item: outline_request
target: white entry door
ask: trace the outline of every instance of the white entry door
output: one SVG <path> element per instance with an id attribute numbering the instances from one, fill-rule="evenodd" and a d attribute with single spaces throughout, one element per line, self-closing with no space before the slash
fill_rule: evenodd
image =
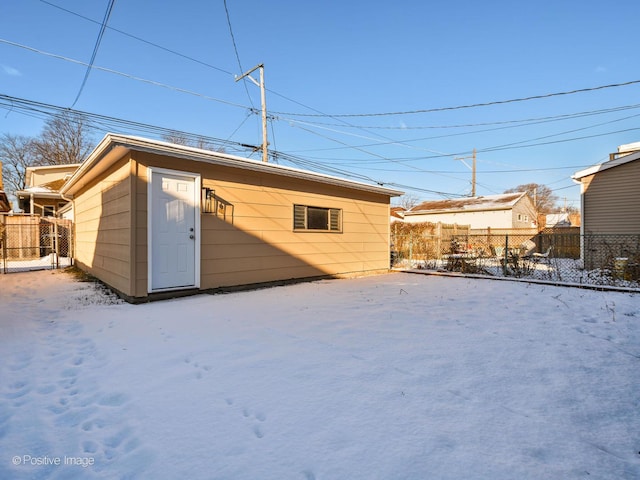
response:
<path id="1" fill-rule="evenodd" d="M 199 195 L 199 176 L 152 168 L 150 178 L 148 206 L 149 234 L 148 238 L 149 254 L 149 291 L 195 287 L 199 286 Z"/>

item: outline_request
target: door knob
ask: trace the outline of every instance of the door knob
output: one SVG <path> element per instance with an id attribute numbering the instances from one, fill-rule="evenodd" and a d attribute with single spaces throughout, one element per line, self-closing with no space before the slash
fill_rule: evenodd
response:
<path id="1" fill-rule="evenodd" d="M 189 237 L 190 239 L 194 239 L 195 237 L 192 233 Z"/>

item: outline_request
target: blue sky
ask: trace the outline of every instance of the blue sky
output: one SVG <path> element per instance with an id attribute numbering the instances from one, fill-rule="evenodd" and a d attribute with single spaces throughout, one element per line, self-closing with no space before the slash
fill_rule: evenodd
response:
<path id="1" fill-rule="evenodd" d="M 602 161 L 621 144 L 640 141 L 640 84 L 471 108 L 459 107 L 632 82 L 640 79 L 635 32 L 640 6 L 636 1 L 486 1 L 326 1 L 322 2 L 227 0 L 228 19 L 223 0 L 190 0 L 176 1 L 116 0 L 94 62 L 94 67 L 74 109 L 256 146 L 261 143 L 259 89 L 250 82 L 234 82 L 234 76 L 264 62 L 270 147 L 280 153 L 278 163 L 384 183 L 423 199 L 470 194 L 471 171 L 456 157 L 467 157 L 477 148 L 477 195 L 489 195 L 530 181 L 547 185 L 570 205 L 579 206 L 579 188 L 569 179 L 573 172 Z M 3 2 L 0 13 L 0 94 L 68 108 L 75 102 L 107 7 L 108 0 L 23 0 Z M 0 107 L 0 133 L 38 135 L 47 116 L 10 107 L 6 98 Z M 106 130 L 153 136 L 153 132 L 133 131 L 125 125 L 112 124 L 95 133 L 96 144 Z M 250 152 L 227 147 L 229 152 L 249 156 Z M 237 48 L 237 57 L 229 30 L 229 20 Z"/>

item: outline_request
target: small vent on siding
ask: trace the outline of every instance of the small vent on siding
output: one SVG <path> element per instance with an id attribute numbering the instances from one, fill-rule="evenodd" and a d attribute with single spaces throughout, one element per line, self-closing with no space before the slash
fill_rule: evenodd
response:
<path id="1" fill-rule="evenodd" d="M 294 205 L 294 229 L 306 229 L 306 207 L 302 205 Z"/>
<path id="2" fill-rule="evenodd" d="M 332 231 L 340 231 L 340 210 L 338 209 L 330 209 L 330 216 L 329 229 Z"/>

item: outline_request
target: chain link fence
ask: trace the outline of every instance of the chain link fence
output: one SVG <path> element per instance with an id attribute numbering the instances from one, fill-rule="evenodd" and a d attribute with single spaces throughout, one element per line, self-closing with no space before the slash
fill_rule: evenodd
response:
<path id="1" fill-rule="evenodd" d="M 2 273 L 9 273 L 32 270 L 61 268 L 71 265 L 73 256 L 72 247 L 72 222 L 68 220 L 34 215 L 6 215 L 0 217 L 0 269 Z"/>
<path id="2" fill-rule="evenodd" d="M 578 284 L 640 288 L 640 235 L 596 234 L 581 235 L 578 229 L 566 229 L 566 232 L 520 232 L 516 230 L 509 232 L 471 232 L 460 235 L 450 235 L 446 238 L 427 234 L 392 235 L 392 267 L 399 268 L 436 270 L 505 277 L 526 278 Z"/>

